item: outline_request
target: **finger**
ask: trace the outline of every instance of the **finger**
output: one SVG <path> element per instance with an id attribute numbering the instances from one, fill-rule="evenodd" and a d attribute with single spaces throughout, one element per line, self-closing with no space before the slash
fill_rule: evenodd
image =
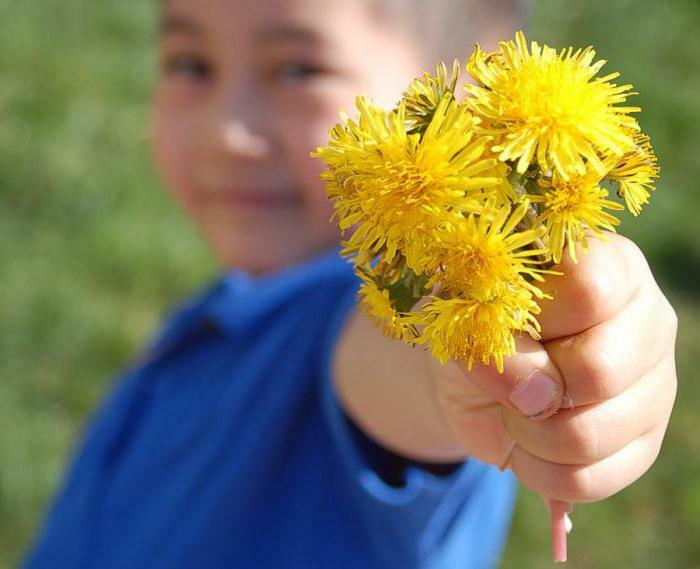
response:
<path id="1" fill-rule="evenodd" d="M 653 291 L 640 290 L 631 303 L 613 318 L 575 335 L 545 343 L 549 356 L 566 379 L 567 400 L 563 407 L 586 405 L 612 398 L 620 394 L 657 365 L 660 360 L 672 356 L 677 326 L 676 314 L 654 283 Z"/>
<path id="2" fill-rule="evenodd" d="M 578 263 L 574 263 L 567 257 L 553 269 L 564 274 L 549 276 L 540 288 L 552 296 L 553 300 L 545 300 L 540 303 L 542 311 L 538 318 L 542 328 L 542 337 L 544 341 L 576 334 L 612 317 L 633 298 L 642 281 L 650 278 L 650 271 L 643 255 L 632 241 L 613 233 L 606 233 L 607 242 L 596 238 L 590 239 L 588 253 L 580 255 Z"/>
<path id="3" fill-rule="evenodd" d="M 454 362 L 448 361 L 444 366 L 432 357 L 430 363 L 433 377 L 436 383 L 436 398 L 453 431 L 458 435 L 466 452 L 470 455 L 486 463 L 500 465 L 504 460 L 513 442 L 503 423 L 500 404 L 466 379 L 462 370 Z M 480 436 L 473 436 L 478 432 Z"/>
<path id="4" fill-rule="evenodd" d="M 613 455 L 632 441 L 668 422 L 676 393 L 675 368 L 673 357 L 668 357 L 642 379 L 618 396 L 600 403 L 571 409 L 563 409 L 545 421 L 530 421 L 519 413 L 503 408 L 503 420 L 506 428 L 519 447 L 534 457 L 559 464 L 592 464 Z"/>
<path id="5" fill-rule="evenodd" d="M 516 354 L 505 359 L 503 374 L 499 373 L 494 365 L 475 364 L 470 372 L 464 363 L 456 362 L 462 371 L 473 384 L 500 403 L 533 419 L 543 419 L 556 412 L 561 404 L 565 389 L 561 375 L 542 345 L 525 334 L 516 338 Z"/>
<path id="6" fill-rule="evenodd" d="M 511 465 L 515 474 L 525 486 L 540 495 L 559 500 L 578 503 L 584 503 L 602 500 L 616 493 L 632 483 L 644 474 L 657 458 L 665 430 L 665 424 L 658 428 L 631 442 L 616 453 L 598 462 L 588 465 L 566 465 L 554 463 L 535 457 L 517 445 L 511 455 Z"/>

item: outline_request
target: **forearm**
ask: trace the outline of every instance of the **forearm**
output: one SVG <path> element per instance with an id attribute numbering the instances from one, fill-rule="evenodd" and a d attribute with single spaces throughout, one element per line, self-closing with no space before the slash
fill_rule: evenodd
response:
<path id="1" fill-rule="evenodd" d="M 450 462 L 464 459 L 467 455 L 448 423 L 436 399 L 429 364 L 430 355 L 422 348 L 409 346 L 403 342 L 387 338 L 358 308 L 348 319 L 335 350 L 333 364 L 333 375 L 343 409 L 365 433 L 386 448 L 412 459 L 424 461 Z"/>

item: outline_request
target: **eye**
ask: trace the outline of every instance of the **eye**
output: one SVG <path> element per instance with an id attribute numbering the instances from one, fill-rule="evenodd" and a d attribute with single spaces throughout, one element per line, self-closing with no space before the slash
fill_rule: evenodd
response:
<path id="1" fill-rule="evenodd" d="M 320 77 L 328 73 L 328 70 L 319 65 L 302 62 L 288 62 L 279 66 L 275 71 L 275 78 L 280 82 L 288 84 L 301 83 Z"/>
<path id="2" fill-rule="evenodd" d="M 212 66 L 203 58 L 195 55 L 187 54 L 179 54 L 170 56 L 165 59 L 163 67 L 166 76 L 185 79 L 187 80 L 202 81 L 211 77 L 212 73 Z"/>

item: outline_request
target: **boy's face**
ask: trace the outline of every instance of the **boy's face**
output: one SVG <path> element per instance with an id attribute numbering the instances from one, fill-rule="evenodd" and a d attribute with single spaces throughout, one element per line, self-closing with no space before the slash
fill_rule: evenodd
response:
<path id="1" fill-rule="evenodd" d="M 365 93 L 387 107 L 394 104 L 409 81 L 423 71 L 409 41 L 397 30 L 382 25 L 364 0 L 165 0 L 160 42 L 160 71 L 153 99 L 154 156 L 168 189 L 197 224 L 224 267 L 239 267 L 258 273 L 270 271 L 322 251 L 338 242 L 338 231 L 329 220 L 333 209 L 318 177 L 324 166 L 308 153 L 326 143 L 328 129 L 338 121 L 339 108 L 352 109 L 356 95 Z"/>

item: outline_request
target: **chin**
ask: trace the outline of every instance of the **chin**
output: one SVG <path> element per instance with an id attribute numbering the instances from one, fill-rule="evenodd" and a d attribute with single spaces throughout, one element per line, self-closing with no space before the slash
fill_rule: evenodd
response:
<path id="1" fill-rule="evenodd" d="M 339 236 L 335 228 L 322 234 L 300 231 L 299 228 L 263 226 L 259 228 L 248 227 L 243 231 L 235 230 L 230 226 L 225 228 L 204 227 L 203 236 L 212 249 L 222 268 L 227 269 L 241 269 L 257 275 L 273 272 L 306 259 L 338 245 Z"/>
<path id="2" fill-rule="evenodd" d="M 214 247 L 216 256 L 224 269 L 238 269 L 247 271 L 255 275 L 261 275 L 275 271 L 304 258 L 308 254 L 302 247 L 294 248 L 287 244 L 283 246 L 264 246 L 259 243 L 248 246 L 238 244 L 234 247 L 220 244 Z"/>
<path id="3" fill-rule="evenodd" d="M 247 271 L 255 275 L 261 275 L 272 271 L 286 264 L 284 259 L 281 259 L 274 255 L 264 254 L 257 254 L 253 251 L 248 251 L 244 253 L 239 251 L 233 252 L 228 252 L 216 254 L 220 263 L 225 270 L 235 269 Z"/>

